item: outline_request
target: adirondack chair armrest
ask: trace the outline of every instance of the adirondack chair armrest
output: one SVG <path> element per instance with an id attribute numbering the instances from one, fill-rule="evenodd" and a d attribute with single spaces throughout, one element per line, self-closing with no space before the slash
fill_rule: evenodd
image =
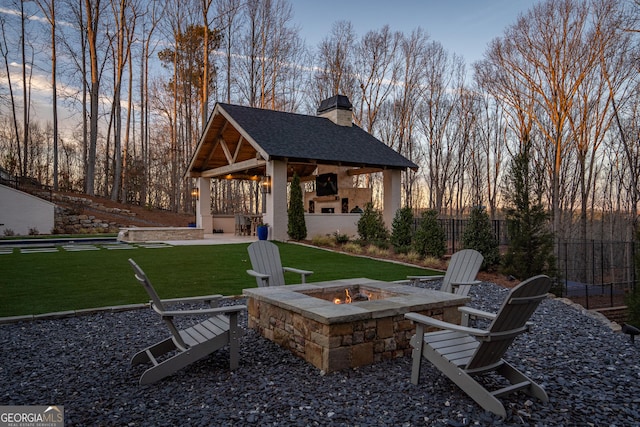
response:
<path id="1" fill-rule="evenodd" d="M 283 271 L 288 272 L 296 273 L 301 275 L 301 281 L 302 283 L 306 283 L 306 277 L 314 273 L 313 272 L 313 271 L 304 270 L 290 267 L 283 267 Z"/>
<path id="2" fill-rule="evenodd" d="M 249 269 L 245 271 L 253 277 L 257 278 L 262 280 L 263 286 L 269 286 L 269 283 L 270 275 L 257 272 L 257 271 L 250 269 Z"/>
<path id="3" fill-rule="evenodd" d="M 168 299 L 161 299 L 161 302 L 164 304 L 189 303 L 198 302 L 203 302 L 208 304 L 213 307 L 216 306 L 218 301 L 224 297 L 219 294 L 212 295 L 189 297 Z"/>
<path id="4" fill-rule="evenodd" d="M 304 270 L 290 267 L 283 267 L 283 270 L 287 272 L 291 272 L 303 275 L 303 276 L 307 276 L 313 274 L 313 271 Z"/>
<path id="5" fill-rule="evenodd" d="M 480 310 L 465 306 L 458 307 L 459 311 L 465 314 L 467 314 L 471 317 L 480 317 L 491 320 L 496 319 L 494 318 L 498 315 L 495 313 L 493 313 Z"/>
<path id="6" fill-rule="evenodd" d="M 152 305 L 153 309 L 159 314 L 164 317 L 191 316 L 235 313 L 243 311 L 247 308 L 245 305 L 234 305 L 230 306 L 200 309 L 178 310 L 159 310 L 156 306 Z"/>
<path id="7" fill-rule="evenodd" d="M 472 280 L 474 281 L 465 282 L 461 282 L 455 281 L 457 282 L 451 282 L 452 286 L 472 285 L 477 285 L 482 283 L 482 281 L 476 280 Z"/>
<path id="8" fill-rule="evenodd" d="M 454 324 L 429 317 L 421 314 L 411 312 L 405 314 L 405 318 L 414 322 L 433 327 L 453 331 L 460 332 L 475 336 L 481 337 L 489 335 L 489 331 Z"/>
<path id="9" fill-rule="evenodd" d="M 416 281 L 414 280 L 421 281 L 429 281 L 438 280 L 444 278 L 444 275 L 417 275 L 415 276 L 407 276 L 407 279 L 411 281 Z"/>
<path id="10" fill-rule="evenodd" d="M 246 270 L 246 272 L 250 275 L 257 278 L 263 279 L 267 279 L 271 276 L 270 275 L 257 272 L 257 271 L 250 269 Z"/>

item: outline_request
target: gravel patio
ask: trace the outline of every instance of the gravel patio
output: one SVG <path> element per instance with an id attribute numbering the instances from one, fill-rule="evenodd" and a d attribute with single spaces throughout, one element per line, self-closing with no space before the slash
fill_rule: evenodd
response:
<path id="1" fill-rule="evenodd" d="M 228 372 L 228 356 L 223 350 L 156 384 L 139 387 L 138 379 L 145 366 L 128 367 L 128 360 L 135 351 L 162 338 L 167 332 L 156 314 L 148 309 L 0 325 L 0 368 L 2 405 L 64 405 L 66 426 L 139 426 L 409 426 L 520 425 L 550 426 L 581 425 L 640 426 L 640 342 L 631 343 L 628 336 L 612 330 L 605 321 L 561 300 L 550 298 L 541 304 L 532 320 L 535 324 L 531 332 L 519 338 L 509 351 L 507 359 L 547 389 L 551 402 L 544 404 L 523 394 L 512 395 L 502 399 L 509 414 L 505 421 L 483 410 L 447 379 L 425 361 L 420 385 L 410 384 L 411 361 L 408 357 L 325 375 L 309 364 L 248 329 L 242 339 L 240 369 Z M 484 283 L 471 290 L 472 306 L 487 310 L 496 310 L 508 290 L 491 283 Z M 244 303 L 244 299 L 229 299 L 226 304 Z M 246 314 L 240 322 L 246 326 Z"/>

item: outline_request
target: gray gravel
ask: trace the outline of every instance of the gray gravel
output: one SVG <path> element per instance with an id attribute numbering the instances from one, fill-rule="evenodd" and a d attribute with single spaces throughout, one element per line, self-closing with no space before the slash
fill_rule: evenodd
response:
<path id="1" fill-rule="evenodd" d="M 230 373 L 227 368 L 228 354 L 223 350 L 154 385 L 139 386 L 137 382 L 145 366 L 128 367 L 129 358 L 137 350 L 158 340 L 166 334 L 164 326 L 150 309 L 107 313 L 53 320 L 26 322 L 0 326 L 0 405 L 63 405 L 68 426 L 315 426 L 422 426 L 513 425 L 557 426 L 572 425 L 623 426 L 640 425 L 640 343 L 632 344 L 626 335 L 614 332 L 603 321 L 559 300 L 545 300 L 532 319 L 536 323 L 531 332 L 517 339 L 506 358 L 541 384 L 549 394 L 550 402 L 544 404 L 521 393 L 502 398 L 508 413 L 505 421 L 483 410 L 425 360 L 420 385 L 410 384 L 411 363 L 409 357 L 325 375 L 314 367 L 249 330 L 241 340 L 241 368 Z M 508 291 L 496 285 L 485 283 L 472 290 L 473 306 L 494 311 Z M 230 299 L 229 304 L 245 302 Z"/>

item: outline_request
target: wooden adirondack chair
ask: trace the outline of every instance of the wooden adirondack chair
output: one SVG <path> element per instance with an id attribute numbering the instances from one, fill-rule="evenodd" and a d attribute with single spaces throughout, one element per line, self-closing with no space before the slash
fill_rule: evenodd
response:
<path id="1" fill-rule="evenodd" d="M 404 316 L 416 323 L 416 332 L 410 343 L 414 347 L 411 382 L 418 385 L 422 358 L 425 358 L 485 409 L 506 418 L 506 410 L 497 397 L 521 390 L 545 402 L 549 401 L 546 392 L 537 384 L 502 358 L 515 338 L 529 329 L 528 321 L 540 302 L 546 298 L 551 284 L 547 276 L 541 275 L 530 278 L 512 289 L 497 314 L 487 313 L 486 318 L 493 319 L 488 329 L 483 330 L 452 324 L 415 313 L 408 313 Z M 489 391 L 475 378 L 492 371 L 501 375 L 508 381 L 509 385 L 494 391 Z M 425 333 L 425 327 L 436 328 L 440 331 Z M 478 310 L 472 310 L 475 315 L 483 314 Z"/>
<path id="2" fill-rule="evenodd" d="M 277 286 L 285 285 L 284 272 L 292 272 L 301 275 L 301 283 L 305 283 L 307 276 L 313 274 L 313 271 L 302 270 L 290 267 L 283 267 L 281 261 L 278 247 L 273 243 L 266 240 L 259 240 L 248 245 L 248 251 L 253 269 L 247 270 L 248 274 L 256 278 L 258 287 Z"/>
<path id="3" fill-rule="evenodd" d="M 483 256 L 478 251 L 471 249 L 464 249 L 453 254 L 448 265 L 445 275 L 427 276 L 408 276 L 408 279 L 424 281 L 442 279 L 441 291 L 467 296 L 472 285 L 478 284 L 481 282 L 475 279 L 483 261 Z"/>
<path id="4" fill-rule="evenodd" d="M 150 362 L 154 365 L 145 371 L 140 378 L 140 384 L 152 383 L 172 374 L 194 362 L 203 358 L 215 351 L 228 345 L 230 356 L 230 370 L 236 369 L 239 365 L 239 338 L 243 334 L 238 324 L 238 313 L 246 309 L 245 305 L 237 305 L 226 307 L 215 307 L 222 295 L 213 295 L 198 297 L 171 299 L 160 299 L 154 288 L 144 272 L 133 260 L 129 259 L 137 280 L 142 284 L 151 299 L 151 308 L 158 313 L 169 329 L 171 336 L 135 354 L 131 360 L 131 366 L 143 363 Z M 186 329 L 180 330 L 174 325 L 173 318 L 179 316 L 205 316 L 209 318 Z M 212 308 L 183 310 L 166 310 L 165 304 L 206 302 Z"/>

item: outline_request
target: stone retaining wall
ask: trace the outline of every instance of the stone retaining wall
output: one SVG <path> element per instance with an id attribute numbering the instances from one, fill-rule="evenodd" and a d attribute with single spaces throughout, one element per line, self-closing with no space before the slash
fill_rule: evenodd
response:
<path id="1" fill-rule="evenodd" d="M 113 221 L 107 222 L 92 215 L 79 215 L 73 214 L 67 209 L 57 206 L 55 207 L 55 230 L 56 234 L 112 233 L 118 232 L 119 228 L 119 224 Z"/>
<path id="2" fill-rule="evenodd" d="M 61 203 L 70 207 L 65 207 L 57 204 L 55 209 L 54 226 L 54 232 L 57 234 L 83 234 L 106 233 L 117 233 L 121 227 L 130 225 L 130 223 L 112 221 L 108 221 L 99 218 L 94 215 L 78 214 L 81 209 L 73 209 L 73 206 L 84 206 L 104 212 L 126 218 L 136 216 L 135 212 L 124 209 L 114 208 L 108 208 L 87 198 L 76 196 L 61 195 L 54 193 L 52 199 L 52 203 Z"/>

